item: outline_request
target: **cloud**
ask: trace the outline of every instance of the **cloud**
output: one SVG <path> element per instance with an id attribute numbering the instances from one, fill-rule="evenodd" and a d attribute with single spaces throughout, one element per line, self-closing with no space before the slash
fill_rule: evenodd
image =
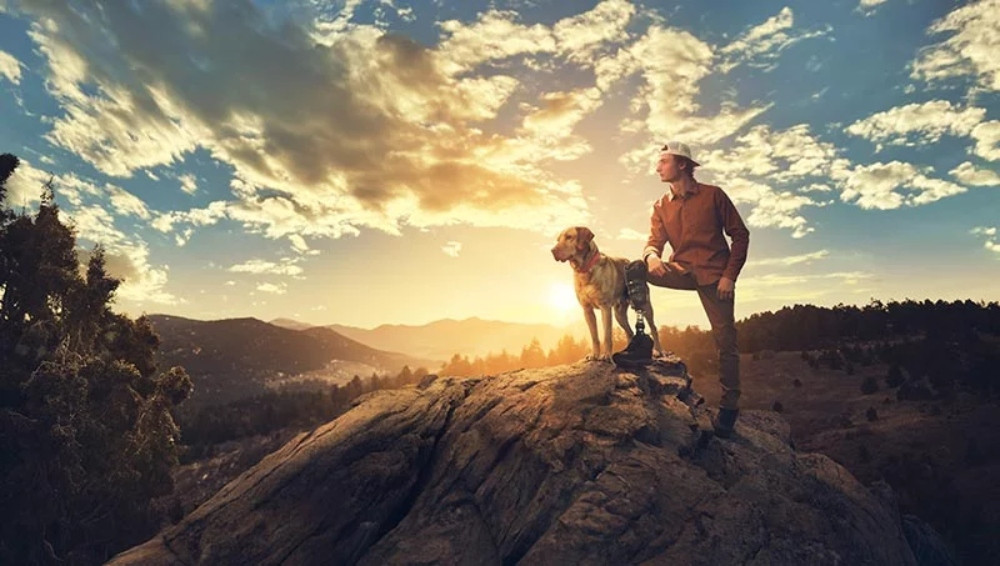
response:
<path id="1" fill-rule="evenodd" d="M 825 258 L 829 256 L 829 250 L 819 250 L 819 251 L 792 256 L 757 259 L 753 260 L 753 266 L 770 266 L 774 265 L 783 266 L 790 266 L 802 264 L 808 264 Z"/>
<path id="2" fill-rule="evenodd" d="M 998 231 L 997 227 L 975 227 L 969 232 L 975 235 L 981 236 L 985 238 L 984 247 L 989 251 L 1000 254 L 1000 241 L 997 237 Z M 997 255 L 998 259 L 1000 259 L 1000 255 Z"/>
<path id="3" fill-rule="evenodd" d="M 186 302 L 165 290 L 168 279 L 169 266 L 153 266 L 149 259 L 150 254 L 148 245 L 141 239 L 129 236 L 114 226 L 114 218 L 104 206 L 88 205 L 60 211 L 66 222 L 73 226 L 79 239 L 102 245 L 105 249 L 106 267 L 109 274 L 123 280 L 115 296 L 139 304 L 177 305 Z M 90 250 L 80 252 L 82 263 L 89 260 Z"/>
<path id="4" fill-rule="evenodd" d="M 850 125 L 845 131 L 850 134 L 876 142 L 894 145 L 915 145 L 918 141 L 922 143 L 937 143 L 943 135 L 969 136 L 985 116 L 987 110 L 974 107 L 960 108 L 944 100 L 934 100 L 925 103 L 904 105 L 880 112 Z"/>
<path id="5" fill-rule="evenodd" d="M 112 185 L 108 185 L 106 189 L 110 196 L 110 201 L 111 205 L 116 212 L 122 215 L 133 215 L 145 220 L 150 219 L 151 215 L 146 205 L 141 199 L 119 187 Z"/>
<path id="6" fill-rule="evenodd" d="M 581 63 L 590 63 L 598 48 L 609 43 L 623 43 L 627 38 L 626 27 L 635 13 L 635 7 L 627 0 L 605 0 L 587 12 L 561 20 L 554 25 L 552 30 L 560 52 L 566 55 L 569 60 Z"/>
<path id="7" fill-rule="evenodd" d="M 645 35 L 630 48 L 631 56 L 641 65 L 640 70 L 647 85 L 637 102 L 648 109 L 647 126 L 655 138 L 675 129 L 682 118 L 699 110 L 698 97 L 699 91 L 698 82 L 709 74 L 714 55 L 710 46 L 686 31 L 652 26 Z"/>
<path id="8" fill-rule="evenodd" d="M 860 2 L 857 9 L 865 15 L 869 16 L 873 14 L 877 11 L 877 7 L 885 3 L 888 0 L 860 0 Z"/>
<path id="9" fill-rule="evenodd" d="M 737 287 L 743 302 L 762 300 L 779 300 L 789 303 L 808 301 L 815 301 L 824 296 L 836 293 L 842 297 L 845 287 L 852 287 L 853 292 L 861 292 L 860 284 L 875 278 L 875 274 L 859 271 L 846 271 L 815 274 L 770 274 L 741 277 Z"/>
<path id="10" fill-rule="evenodd" d="M 449 241 L 442 247 L 442 251 L 447 255 L 451 257 L 458 257 L 460 252 L 462 248 L 462 243 L 455 241 Z"/>
<path id="11" fill-rule="evenodd" d="M 288 238 L 292 245 L 292 247 L 295 251 L 303 254 L 308 253 L 312 251 L 303 237 L 297 234 L 292 234 L 288 236 Z"/>
<path id="12" fill-rule="evenodd" d="M 978 125 L 972 130 L 971 135 L 976 142 L 973 152 L 984 159 L 992 161 L 1000 160 L 1000 121 L 995 121 L 984 122 Z"/>
<path id="13" fill-rule="evenodd" d="M 802 207 L 819 204 L 811 198 L 788 191 L 778 191 L 767 185 L 740 178 L 733 178 L 728 183 L 725 189 L 735 203 L 750 203 L 754 205 L 750 213 L 746 218 L 746 223 L 752 227 L 766 227 L 792 229 L 792 238 L 801 238 L 815 230 L 799 212 Z"/>
<path id="14" fill-rule="evenodd" d="M 0 77 L 3 77 L 15 84 L 19 84 L 21 77 L 21 64 L 15 57 L 4 51 L 0 50 Z"/>
<path id="15" fill-rule="evenodd" d="M 776 62 L 782 51 L 794 44 L 805 39 L 820 37 L 827 34 L 829 30 L 794 34 L 789 33 L 794 24 L 794 14 L 790 8 L 784 7 L 778 13 L 759 25 L 750 28 L 736 39 L 718 51 L 722 59 L 719 65 L 719 71 L 725 73 L 742 64 L 748 64 L 770 70 L 776 66 Z"/>
<path id="16" fill-rule="evenodd" d="M 443 63 L 442 69 L 449 74 L 456 74 L 470 70 L 487 61 L 501 61 L 518 55 L 537 53 L 550 53 L 556 50 L 556 41 L 551 29 L 541 24 L 527 26 L 516 23 L 517 12 L 491 10 L 480 16 L 479 20 L 470 26 L 454 19 L 439 23 L 441 29 L 449 36 L 442 42 L 439 50 Z"/>
<path id="17" fill-rule="evenodd" d="M 993 170 L 987 169 L 977 169 L 971 162 L 966 161 L 948 173 L 961 183 L 965 185 L 980 186 L 989 186 L 1000 187 L 1000 174 Z"/>
<path id="18" fill-rule="evenodd" d="M 279 295 L 283 295 L 287 293 L 287 285 L 284 283 L 275 284 L 269 283 L 260 283 L 256 288 L 256 290 L 261 292 Z"/>
<path id="19" fill-rule="evenodd" d="M 521 109 L 529 111 L 523 120 L 523 131 L 533 137 L 561 140 L 572 135 L 573 129 L 581 119 L 595 110 L 601 103 L 600 93 L 595 87 L 567 92 L 551 92 L 542 94 L 540 107 L 523 105 Z M 589 147 L 584 140 L 580 141 L 585 147 Z"/>
<path id="20" fill-rule="evenodd" d="M 20 158 L 19 166 L 7 182 L 7 192 L 5 205 L 13 209 L 32 206 L 40 200 L 44 184 L 51 178 L 50 174 L 34 167 L 30 161 Z"/>
<path id="21" fill-rule="evenodd" d="M 928 81 L 935 81 L 953 77 L 968 76 L 974 77 L 980 87 L 992 91 L 1000 91 L 1000 58 L 995 56 L 1000 50 L 1000 19 L 996 16 L 1000 11 L 1000 0 L 981 0 L 957 8 L 933 24 L 927 32 L 934 35 L 950 33 L 948 39 L 923 49 L 912 65 L 911 77 Z"/>
<path id="22" fill-rule="evenodd" d="M 243 263 L 230 266 L 226 271 L 233 272 L 259 274 L 266 274 L 296 276 L 301 275 L 304 270 L 299 266 L 295 264 L 296 259 L 285 259 L 280 263 L 271 262 L 266 260 L 258 259 L 252 259 Z"/>
<path id="23" fill-rule="evenodd" d="M 914 206 L 931 203 L 946 197 L 966 192 L 964 187 L 943 180 L 930 178 L 924 175 L 921 169 L 909 163 L 894 161 L 889 163 L 878 163 L 855 167 L 849 172 L 844 174 L 842 181 L 843 191 L 840 198 L 845 202 L 852 202 L 864 209 L 894 209 L 904 205 Z"/>
<path id="24" fill-rule="evenodd" d="M 192 195 L 197 192 L 197 178 L 192 174 L 183 174 L 177 177 L 181 184 L 181 190 L 186 193 Z"/>
<path id="25" fill-rule="evenodd" d="M 473 26 L 444 25 L 448 37 L 436 50 L 368 26 L 352 25 L 323 36 L 326 43 L 317 45 L 311 29 L 284 22 L 273 26 L 249 0 L 200 5 L 132 3 L 108 9 L 27 0 L 19 5 L 32 20 L 30 35 L 49 64 L 46 84 L 63 109 L 53 120 L 47 139 L 90 162 L 104 173 L 124 178 L 155 165 L 169 165 L 199 147 L 234 169 L 233 198 L 209 212 L 216 221 L 225 216 L 273 239 L 291 234 L 337 237 L 368 227 L 398 234 L 402 226 L 468 224 L 542 230 L 588 214 L 579 183 L 553 175 L 546 161 L 567 156 L 562 143 L 542 143 L 534 137 L 507 137 L 482 130 L 481 123 L 493 119 L 520 85 L 516 79 L 491 70 L 474 76 L 454 74 L 486 61 L 496 62 L 514 54 L 557 49 L 550 27 L 516 25 L 511 14 L 491 11 Z M 566 25 L 564 39 L 590 46 L 604 31 L 583 42 L 585 24 Z M 161 230 L 205 211 L 176 211 L 156 220 Z M 613 1 L 601 10 L 609 17 L 625 5 Z M 594 16 L 592 24 L 619 20 Z M 575 144 L 575 156 L 588 148 Z"/>
<path id="26" fill-rule="evenodd" d="M 815 230 L 800 212 L 805 207 L 825 204 L 806 193 L 822 193 L 829 187 L 817 181 L 829 179 L 835 170 L 847 167 L 847 162 L 838 156 L 838 151 L 832 144 L 818 140 L 804 123 L 775 132 L 767 125 L 755 126 L 735 140 L 732 148 L 712 150 L 701 156 L 700 160 L 736 204 L 745 203 L 754 206 L 746 220 L 750 226 L 790 229 L 794 238 L 801 238 Z"/>

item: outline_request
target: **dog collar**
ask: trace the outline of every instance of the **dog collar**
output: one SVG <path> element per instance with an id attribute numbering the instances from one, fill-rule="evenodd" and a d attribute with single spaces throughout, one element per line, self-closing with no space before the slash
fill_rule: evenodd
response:
<path id="1" fill-rule="evenodd" d="M 590 260 L 588 260 L 587 264 L 581 268 L 576 269 L 577 272 L 582 273 L 589 273 L 599 260 L 601 255 L 600 252 L 593 254 Z"/>

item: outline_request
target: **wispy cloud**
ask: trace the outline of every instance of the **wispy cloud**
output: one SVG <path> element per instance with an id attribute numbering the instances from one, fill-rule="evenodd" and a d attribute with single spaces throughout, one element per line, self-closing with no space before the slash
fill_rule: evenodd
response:
<path id="1" fill-rule="evenodd" d="M 180 175 L 177 177 L 181 184 L 181 190 L 188 194 L 195 194 L 197 191 L 197 179 L 195 175 L 189 173 Z"/>
<path id="2" fill-rule="evenodd" d="M 139 238 L 127 235 L 115 226 L 115 219 L 105 207 L 96 205 L 87 205 L 60 212 L 65 216 L 68 223 L 73 226 L 79 239 L 104 246 L 107 270 L 113 276 L 124 279 L 117 292 L 117 296 L 138 304 L 178 305 L 185 301 L 166 290 L 169 267 L 165 265 L 155 266 L 150 263 L 150 251 L 146 242 Z M 84 251 L 81 255 L 81 261 L 87 261 L 90 251 Z"/>
<path id="3" fill-rule="evenodd" d="M 962 193 L 967 190 L 959 185 L 938 179 L 927 177 L 923 172 L 928 168 L 921 168 L 909 163 L 894 161 L 889 163 L 877 163 L 854 167 L 842 180 L 844 188 L 840 198 L 845 202 L 852 202 L 865 209 L 895 209 L 905 204 L 913 206 L 931 203 L 946 197 Z"/>
<path id="4" fill-rule="evenodd" d="M 266 274 L 296 276 L 301 275 L 304 270 L 299 266 L 295 264 L 296 259 L 286 259 L 279 263 L 269 261 L 261 259 L 252 259 L 242 263 L 230 266 L 227 271 L 232 272 L 258 274 Z"/>
<path id="5" fill-rule="evenodd" d="M 299 253 L 306 254 L 312 252 L 309 246 L 305 240 L 301 235 L 296 234 L 292 234 L 288 236 L 288 238 L 294 250 Z"/>
<path id="6" fill-rule="evenodd" d="M 462 243 L 455 241 L 449 241 L 442 247 L 442 251 L 447 255 L 451 257 L 458 257 L 462 248 Z"/>
<path id="7" fill-rule="evenodd" d="M 21 64 L 15 57 L 4 51 L 0 50 L 0 76 L 15 84 L 19 84 L 21 79 Z"/>
<path id="8" fill-rule="evenodd" d="M 1000 240 L 998 240 L 998 231 L 997 227 L 976 227 L 971 230 L 972 234 L 982 237 L 984 240 L 984 247 L 994 253 L 1000 254 Z M 1000 255 L 997 255 L 998 259 L 1000 259 Z"/>
<path id="9" fill-rule="evenodd" d="M 261 292 L 279 295 L 283 295 L 287 293 L 287 285 L 284 283 L 275 284 L 271 283 L 262 283 L 257 285 L 256 289 Z"/>
<path id="10" fill-rule="evenodd" d="M 934 100 L 923 103 L 908 104 L 875 114 L 866 119 L 857 121 L 846 128 L 846 132 L 875 142 L 896 145 L 938 142 L 943 135 L 969 136 L 985 117 L 986 109 L 974 107 L 962 108 L 944 100 Z"/>
<path id="11" fill-rule="evenodd" d="M 825 258 L 829 256 L 829 250 L 819 250 L 819 251 L 792 256 L 755 259 L 753 261 L 753 266 L 790 266 L 811 263 Z"/>
<path id="12" fill-rule="evenodd" d="M 829 33 L 828 29 L 819 31 L 794 33 L 793 29 L 794 23 L 794 12 L 788 7 L 784 7 L 775 15 L 760 24 L 749 29 L 732 42 L 720 49 L 722 60 L 719 68 L 722 73 L 726 73 L 741 64 L 748 64 L 769 69 L 773 68 L 781 52 L 792 45 L 805 39 L 820 37 Z"/>
<path id="13" fill-rule="evenodd" d="M 869 16 L 876 12 L 878 7 L 888 1 L 886 0 L 860 0 L 857 10 L 864 14 L 864 15 Z"/>
<path id="14" fill-rule="evenodd" d="M 1000 18 L 996 18 L 1000 10 L 1000 0 L 982 0 L 961 6 L 933 24 L 928 31 L 932 35 L 949 34 L 948 39 L 924 49 L 912 65 L 911 77 L 933 81 L 959 76 L 972 76 L 982 88 L 994 91 L 1000 90 L 1000 59 L 995 54 L 1000 51 Z"/>
<path id="15" fill-rule="evenodd" d="M 111 205 L 116 212 L 121 215 L 131 215 L 146 220 L 150 219 L 151 215 L 144 201 L 133 194 L 119 187 L 112 185 L 108 185 L 106 189 L 110 196 L 110 201 Z"/>
<path id="16" fill-rule="evenodd" d="M 754 208 L 746 220 L 750 226 L 791 229 L 793 237 L 800 238 L 815 230 L 801 212 L 805 207 L 826 205 L 818 196 L 825 192 L 826 185 L 818 182 L 829 178 L 838 170 L 848 167 L 849 163 L 838 156 L 838 150 L 830 143 L 821 141 L 814 136 L 807 125 L 800 124 L 777 132 L 765 125 L 755 126 L 735 140 L 734 147 L 727 150 L 714 150 L 705 154 L 702 161 L 716 176 L 735 202 L 753 204 Z"/>

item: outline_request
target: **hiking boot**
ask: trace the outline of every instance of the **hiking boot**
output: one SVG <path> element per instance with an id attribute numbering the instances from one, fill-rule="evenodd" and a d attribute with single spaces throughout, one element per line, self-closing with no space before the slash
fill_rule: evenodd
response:
<path id="1" fill-rule="evenodd" d="M 633 309 L 640 313 L 644 311 L 649 304 L 649 289 L 647 281 L 647 277 L 648 273 L 646 264 L 640 260 L 636 260 L 627 264 L 625 268 L 626 287 L 627 297 L 630 304 Z"/>
<path id="2" fill-rule="evenodd" d="M 715 436 L 722 438 L 728 438 L 732 435 L 736 421 L 739 414 L 739 409 L 733 409 L 721 408 L 717 414 L 712 419 L 712 424 Z"/>
<path id="3" fill-rule="evenodd" d="M 612 355 L 612 360 L 617 366 L 626 368 L 645 367 L 653 361 L 652 358 L 653 342 L 650 336 L 637 327 L 639 332 L 634 335 L 625 349 Z"/>

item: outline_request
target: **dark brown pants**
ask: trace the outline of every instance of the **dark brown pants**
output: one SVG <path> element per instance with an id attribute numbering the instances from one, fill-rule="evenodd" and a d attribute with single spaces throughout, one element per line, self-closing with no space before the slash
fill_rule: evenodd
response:
<path id="1" fill-rule="evenodd" d="M 730 409 L 737 409 L 740 395 L 739 358 L 734 313 L 734 300 L 722 300 L 718 298 L 717 282 L 709 285 L 699 286 L 691 274 L 682 275 L 668 271 L 665 276 L 660 277 L 649 273 L 647 279 L 650 284 L 662 287 L 685 290 L 696 290 L 709 320 L 719 356 L 719 367 L 722 392 L 720 407 Z"/>

